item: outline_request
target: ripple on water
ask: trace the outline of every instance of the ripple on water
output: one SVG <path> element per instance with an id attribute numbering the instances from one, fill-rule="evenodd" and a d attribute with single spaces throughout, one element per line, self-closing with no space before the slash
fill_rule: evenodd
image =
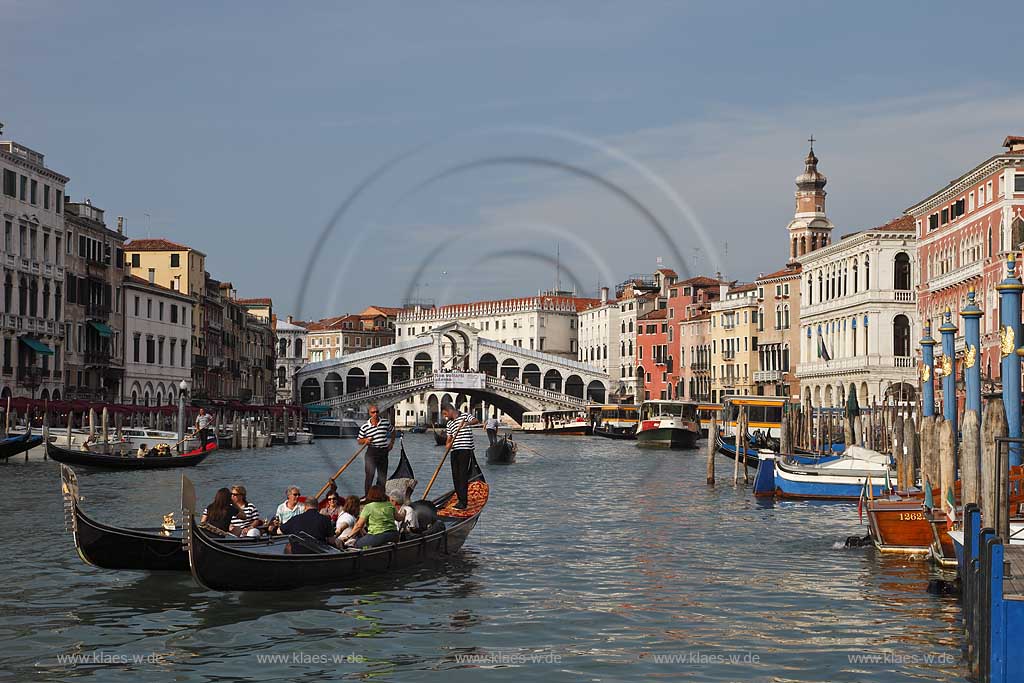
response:
<path id="1" fill-rule="evenodd" d="M 962 680 L 958 603 L 924 592 L 931 570 L 921 561 L 834 546 L 848 536 L 865 533 L 853 504 L 763 503 L 732 483 L 732 461 L 720 461 L 717 487 L 705 486 L 705 457 L 698 452 L 640 451 L 632 443 L 580 438 L 523 437 L 522 442 L 543 456 L 521 451 L 517 465 L 485 468 L 493 489 L 488 509 L 463 552 L 444 564 L 356 585 L 274 594 L 220 594 L 199 589 L 188 576 L 106 572 L 83 566 L 63 528 L 56 464 L 35 459 L 4 465 L 0 496 L 13 510 L 45 508 L 31 539 L 2 538 L 9 582 L 0 600 L 0 669 L 18 677 L 183 680 L 219 680 L 245 676 L 269 682 L 300 673 L 330 679 L 434 680 L 439 670 L 450 678 L 512 680 L 540 676 L 547 680 L 670 680 L 861 681 Z M 352 449 L 351 441 L 290 448 L 218 454 L 188 473 L 204 498 L 220 486 L 243 482 L 262 512 L 269 513 L 292 482 L 314 491 Z M 180 473 L 81 473 L 86 508 L 99 519 L 128 526 L 149 524 L 176 507 Z M 415 469 L 426 479 L 440 455 L 429 434 L 407 436 L 406 447 Z M 70 654 L 153 656 L 141 664 L 62 664 L 57 657 Z M 920 660 L 905 664 L 852 664 L 850 655 L 887 654 Z M 341 490 L 354 490 L 362 480 L 355 467 L 342 477 Z M 268 655 L 292 659 L 270 663 L 257 660 Z M 944 657 L 942 663 L 924 664 L 925 655 Z"/>

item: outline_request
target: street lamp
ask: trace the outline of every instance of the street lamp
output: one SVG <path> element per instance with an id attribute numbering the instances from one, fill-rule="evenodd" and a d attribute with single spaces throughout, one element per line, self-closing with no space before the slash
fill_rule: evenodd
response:
<path id="1" fill-rule="evenodd" d="M 188 383 L 183 378 L 178 386 L 179 390 L 178 411 L 178 445 L 179 453 L 184 448 L 183 443 L 185 439 L 185 398 L 188 391 Z"/>

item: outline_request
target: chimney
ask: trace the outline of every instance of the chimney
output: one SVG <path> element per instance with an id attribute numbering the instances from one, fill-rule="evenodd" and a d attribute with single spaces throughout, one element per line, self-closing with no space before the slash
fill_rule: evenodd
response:
<path id="1" fill-rule="evenodd" d="M 1010 153 L 1019 153 L 1024 152 L 1024 136 L 1007 136 L 1002 145 L 1007 148 Z"/>
<path id="2" fill-rule="evenodd" d="M 117 216 L 117 230 L 119 234 L 124 234 L 124 216 Z"/>
<path id="3" fill-rule="evenodd" d="M 287 321 L 289 324 L 293 323 L 293 317 L 292 315 L 288 315 L 287 317 Z"/>
<path id="4" fill-rule="evenodd" d="M 148 272 L 148 279 L 150 284 L 155 284 L 155 269 L 151 268 Z"/>
<path id="5" fill-rule="evenodd" d="M 600 296 L 601 304 L 603 305 L 607 304 L 608 300 L 609 289 L 606 285 L 605 287 L 601 287 L 600 292 Z"/>

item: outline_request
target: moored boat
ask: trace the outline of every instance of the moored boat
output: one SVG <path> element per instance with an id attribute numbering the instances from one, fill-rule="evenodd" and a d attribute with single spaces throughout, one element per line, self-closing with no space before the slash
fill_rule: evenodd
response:
<path id="1" fill-rule="evenodd" d="M 877 498 L 882 496 L 898 484 L 894 471 L 890 467 L 889 456 L 858 447 L 851 447 L 842 457 L 830 458 L 819 464 L 808 464 L 784 455 L 762 454 L 754 486 L 755 495 L 802 499 L 847 500 L 859 500 L 870 481 L 871 496 Z"/>
<path id="2" fill-rule="evenodd" d="M 585 414 L 578 411 L 568 410 L 547 410 L 545 411 L 529 411 L 523 413 L 521 423 L 522 431 L 538 433 L 581 436 L 591 434 L 591 425 Z"/>
<path id="3" fill-rule="evenodd" d="M 737 423 L 741 410 L 745 413 L 749 440 L 760 450 L 778 451 L 783 411 L 789 401 L 786 397 L 746 396 L 729 395 L 723 398 L 721 425 L 723 437 L 726 442 L 735 442 Z"/>
<path id="4" fill-rule="evenodd" d="M 314 438 L 357 438 L 360 426 L 359 422 L 352 417 L 340 417 L 342 418 L 328 417 L 324 417 L 315 421 L 309 421 L 305 423 L 305 427 L 311 432 Z"/>
<path id="5" fill-rule="evenodd" d="M 721 420 L 722 408 L 722 404 L 708 403 L 699 403 L 697 407 L 697 414 L 700 421 L 702 438 L 711 438 L 712 436 L 709 431 L 712 419 L 716 419 Z"/>
<path id="6" fill-rule="evenodd" d="M 0 460 L 5 460 L 13 456 L 24 452 L 43 443 L 43 436 L 34 436 L 30 430 L 24 434 L 15 436 L 10 436 L 0 440 Z"/>
<path id="7" fill-rule="evenodd" d="M 46 445 L 48 457 L 60 463 L 110 469 L 136 470 L 145 469 L 162 469 L 195 466 L 202 462 L 208 455 L 217 449 L 216 442 L 210 442 L 203 448 L 199 448 L 180 454 L 172 453 L 171 455 L 138 457 L 133 453 L 117 454 L 96 452 L 63 448 L 50 443 Z"/>
<path id="8" fill-rule="evenodd" d="M 866 513 L 870 535 L 875 546 L 880 552 L 914 554 L 928 554 L 933 537 L 930 523 L 927 519 L 922 497 L 879 497 L 866 502 Z"/>
<path id="9" fill-rule="evenodd" d="M 775 451 L 767 449 L 759 449 L 749 443 L 749 439 L 745 439 L 746 443 L 741 443 L 740 450 L 746 465 L 756 468 L 759 465 L 761 454 L 774 454 Z M 716 448 L 719 453 L 731 459 L 735 460 L 737 451 L 735 442 L 735 438 L 726 439 L 721 429 L 715 434 L 716 444 Z"/>
<path id="10" fill-rule="evenodd" d="M 628 440 L 635 440 L 638 422 L 639 410 L 638 406 L 613 404 L 596 406 L 590 412 L 593 423 L 592 435 L 613 439 Z"/>
<path id="11" fill-rule="evenodd" d="M 640 409 L 640 419 L 636 434 L 638 446 L 677 448 L 695 448 L 700 435 L 700 427 L 697 415 L 697 404 L 693 402 L 661 400 L 649 400 L 642 403 Z"/>

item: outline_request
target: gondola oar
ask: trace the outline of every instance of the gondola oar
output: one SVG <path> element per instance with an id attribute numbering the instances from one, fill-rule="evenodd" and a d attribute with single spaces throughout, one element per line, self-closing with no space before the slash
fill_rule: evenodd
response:
<path id="1" fill-rule="evenodd" d="M 433 485 L 459 434 L 465 426 L 473 417 L 468 416 L 459 426 L 452 438 L 451 445 L 447 446 L 443 455 L 431 479 L 422 496 L 423 499 L 426 499 Z"/>
<path id="2" fill-rule="evenodd" d="M 363 444 L 353 455 L 328 481 L 320 490 L 315 497 L 318 499 L 328 490 L 335 481 L 359 455 L 365 448 L 367 444 Z"/>

